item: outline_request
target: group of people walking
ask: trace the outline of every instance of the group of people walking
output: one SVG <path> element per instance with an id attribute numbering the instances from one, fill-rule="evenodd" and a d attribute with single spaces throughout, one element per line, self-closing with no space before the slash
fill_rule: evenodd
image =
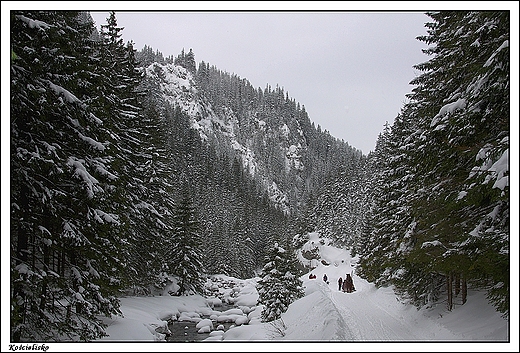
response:
<path id="1" fill-rule="evenodd" d="M 353 280 L 350 274 L 346 274 L 346 276 L 344 280 L 343 279 L 341 276 L 338 280 L 338 290 L 341 291 L 348 293 L 351 293 L 355 291 L 355 286 L 354 288 Z"/>
<path id="2" fill-rule="evenodd" d="M 351 293 L 355 291 L 355 288 L 353 282 L 352 276 L 350 274 L 346 274 L 346 276 L 344 280 L 341 276 L 338 280 L 338 290 L 341 291 L 348 293 Z M 322 280 L 328 284 L 329 284 L 328 278 L 326 274 L 325 273 Z M 316 279 L 316 275 L 312 274 L 309 275 L 309 279 Z"/>

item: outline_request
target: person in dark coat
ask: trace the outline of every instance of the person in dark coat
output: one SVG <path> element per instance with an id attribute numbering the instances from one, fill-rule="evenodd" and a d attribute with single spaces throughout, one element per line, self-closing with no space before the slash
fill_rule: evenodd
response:
<path id="1" fill-rule="evenodd" d="M 328 278 L 326 274 L 324 274 L 323 279 L 324 282 L 328 283 Z"/>
<path id="2" fill-rule="evenodd" d="M 353 280 L 350 274 L 346 274 L 346 277 L 343 283 L 343 290 L 348 293 L 352 293 L 355 289 L 353 284 Z"/>
<path id="3" fill-rule="evenodd" d="M 347 292 L 347 289 L 348 285 L 346 280 L 343 280 L 342 286 L 342 290 L 343 292 Z"/>
<path id="4" fill-rule="evenodd" d="M 342 290 L 342 286 L 343 280 L 341 276 L 338 280 L 338 290 L 340 291 Z"/>

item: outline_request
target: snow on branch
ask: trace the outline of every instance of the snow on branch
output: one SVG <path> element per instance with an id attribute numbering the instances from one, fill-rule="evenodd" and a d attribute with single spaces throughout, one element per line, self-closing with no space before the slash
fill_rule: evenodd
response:
<path id="1" fill-rule="evenodd" d="M 446 248 L 440 241 L 436 240 L 432 241 L 429 241 L 425 242 L 421 245 L 421 249 L 429 247 L 433 247 L 440 246 L 444 248 Z"/>
<path id="2" fill-rule="evenodd" d="M 489 151 L 491 151 L 493 147 L 491 144 L 487 143 L 480 149 L 476 156 L 476 161 L 481 160 L 485 160 L 487 157 L 489 153 Z"/>
<path id="3" fill-rule="evenodd" d="M 81 273 L 77 268 L 76 266 L 72 266 L 71 268 L 71 272 L 72 276 L 73 277 L 80 283 L 84 282 L 83 281 L 83 277 Z"/>
<path id="4" fill-rule="evenodd" d="M 487 60 L 483 67 L 487 67 L 491 65 L 493 62 L 496 55 L 503 49 L 509 47 L 509 41 L 507 40 L 505 40 L 498 49 L 494 51 L 490 58 Z"/>
<path id="5" fill-rule="evenodd" d="M 431 123 L 430 126 L 431 127 L 435 126 L 439 121 L 441 121 L 445 120 L 444 116 L 448 114 L 451 114 L 457 110 L 466 108 L 466 100 L 462 98 L 460 98 L 456 101 L 445 105 L 439 110 L 439 113 L 433 118 Z"/>
<path id="6" fill-rule="evenodd" d="M 56 85 L 50 81 L 47 81 L 47 82 L 49 86 L 58 96 L 63 95 L 63 96 L 68 103 L 81 103 L 81 101 L 73 94 L 64 88 L 58 85 Z"/>
<path id="7" fill-rule="evenodd" d="M 79 160 L 73 157 L 69 157 L 68 162 L 67 160 L 67 165 L 75 168 L 74 174 L 76 175 L 85 182 L 87 191 L 87 197 L 92 198 L 95 192 L 102 190 L 94 185 L 98 184 L 98 180 L 88 173 L 88 172 L 83 164 L 84 160 Z"/>
<path id="8" fill-rule="evenodd" d="M 114 214 L 105 213 L 104 211 L 97 209 L 93 210 L 95 211 L 94 217 L 98 222 L 102 224 L 106 222 L 111 223 L 115 225 L 119 225 L 120 223 L 118 219 L 118 216 Z"/>
<path id="9" fill-rule="evenodd" d="M 135 205 L 136 208 L 142 209 L 146 209 L 156 216 L 161 217 L 162 217 L 160 213 L 158 212 L 154 206 L 149 203 L 143 201 Z"/>
<path id="10" fill-rule="evenodd" d="M 106 150 L 105 149 L 105 145 L 104 144 L 93 139 L 78 132 L 79 138 L 86 142 L 90 145 L 95 149 L 102 151 Z"/>
<path id="11" fill-rule="evenodd" d="M 509 170 L 509 165 L 508 161 L 509 149 L 506 149 L 501 156 L 489 169 L 490 172 L 493 172 L 494 176 L 496 176 L 496 180 L 492 188 L 498 188 L 503 191 L 505 187 L 509 185 L 509 177 L 505 175 Z"/>
<path id="12" fill-rule="evenodd" d="M 110 180 L 114 180 L 118 179 L 118 177 L 112 173 L 108 171 L 102 163 L 96 163 L 95 165 L 95 169 L 97 173 L 106 177 Z"/>
<path id="13" fill-rule="evenodd" d="M 97 124 L 102 125 L 103 123 L 103 121 L 97 117 L 92 113 L 89 114 L 89 119 Z"/>
<path id="14" fill-rule="evenodd" d="M 46 234 L 51 235 L 50 231 L 47 228 L 43 226 L 39 225 L 38 227 L 41 232 L 44 233 L 48 233 Z"/>
<path id="15" fill-rule="evenodd" d="M 87 260 L 87 266 L 89 269 L 89 273 L 96 278 L 100 278 L 100 276 L 96 269 L 93 267 L 90 261 L 91 260 Z"/>
<path id="16" fill-rule="evenodd" d="M 21 20 L 29 26 L 29 28 L 36 28 L 40 30 L 44 30 L 51 27 L 52 26 L 42 21 L 36 20 L 31 19 L 22 15 L 17 15 L 16 17 Z"/>

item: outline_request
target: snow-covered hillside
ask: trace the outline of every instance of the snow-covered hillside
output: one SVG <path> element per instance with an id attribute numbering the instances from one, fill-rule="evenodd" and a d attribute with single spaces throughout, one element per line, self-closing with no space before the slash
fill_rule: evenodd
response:
<path id="1" fill-rule="evenodd" d="M 422 344 L 428 342 L 480 342 L 477 349 L 508 351 L 509 325 L 487 302 L 483 292 L 469 292 L 467 303 L 449 313 L 442 307 L 419 310 L 398 300 L 391 288 L 379 288 L 355 275 L 356 258 L 351 257 L 348 251 L 329 246 L 326 240 L 321 242 L 318 233 L 311 233 L 305 248 L 317 246 L 322 261 L 318 261 L 312 273 L 316 275 L 317 279 L 309 279 L 309 272 L 302 277 L 306 295 L 292 304 L 281 320 L 274 323 L 261 323 L 260 318 L 261 307 L 257 306 L 256 279 L 242 280 L 225 276 L 212 276 L 207 285 L 214 295 L 206 299 L 200 296 L 182 297 L 128 297 L 121 300 L 124 318 L 114 318 L 109 322 L 107 341 L 145 341 L 164 340 L 168 319 L 202 322 L 204 316 L 213 316 L 212 334 L 203 341 L 235 342 L 266 341 L 293 342 L 334 342 L 365 343 L 360 349 L 366 349 L 366 342 L 405 342 Z M 347 273 L 352 273 L 356 291 L 352 293 L 339 292 L 337 281 L 340 276 L 344 278 Z M 218 316 L 214 310 L 223 302 L 236 305 L 235 316 Z M 231 318 L 234 323 L 228 330 L 217 329 L 219 323 Z M 382 345 L 370 345 L 371 350 L 383 349 Z M 328 278 L 328 284 L 322 280 L 324 273 Z"/>
<path id="2" fill-rule="evenodd" d="M 146 77 L 156 85 L 164 100 L 173 106 L 180 107 L 182 111 L 188 115 L 191 128 L 197 131 L 203 141 L 216 140 L 229 145 L 240 158 L 244 169 L 252 176 L 258 175 L 265 166 L 258 159 L 255 153 L 247 143 L 238 139 L 237 131 L 241 128 L 237 116 L 233 110 L 227 107 L 216 113 L 211 104 L 200 95 L 192 73 L 183 67 L 172 63 L 168 64 L 160 64 L 155 62 L 143 69 Z M 264 170 L 261 176 L 264 187 L 267 191 L 271 200 L 283 210 L 288 211 L 287 194 L 278 188 L 276 184 Z M 304 168 L 298 151 L 302 148 L 290 145 L 286 150 L 287 162 L 287 169 L 294 168 L 300 170 Z M 283 132 L 288 136 L 287 128 L 284 124 L 285 130 Z M 260 124 L 266 122 L 255 120 Z M 301 135 L 301 129 L 298 133 Z"/>

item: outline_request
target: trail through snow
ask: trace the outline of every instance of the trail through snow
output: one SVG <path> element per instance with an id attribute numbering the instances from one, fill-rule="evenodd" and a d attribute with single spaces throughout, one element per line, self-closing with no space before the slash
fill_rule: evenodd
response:
<path id="1" fill-rule="evenodd" d="M 311 233 L 307 246 L 318 248 L 321 259 L 314 264 L 315 268 L 311 273 L 316 275 L 316 279 L 309 279 L 309 274 L 302 276 L 307 296 L 301 300 L 307 302 L 293 305 L 282 317 L 288 327 L 287 334 L 281 339 L 292 340 L 303 339 L 307 340 L 356 341 L 461 341 L 508 340 L 508 324 L 486 301 L 483 293 L 471 293 L 467 305 L 459 306 L 452 312 L 448 312 L 441 305 L 433 309 L 418 310 L 414 307 L 400 302 L 391 288 L 378 288 L 355 274 L 356 259 L 351 256 L 349 251 L 330 246 L 319 239 L 318 234 Z M 314 316 L 314 320 L 326 320 L 334 317 L 336 330 L 331 330 L 328 335 L 316 335 L 302 323 L 306 314 Z M 347 273 L 352 275 L 356 291 L 352 293 L 345 293 L 338 290 L 338 277 L 344 278 Z M 464 330 L 464 327 L 474 327 L 475 323 L 480 323 L 480 328 L 473 331 Z M 314 313 L 313 305 L 321 308 L 323 312 Z M 476 315 L 469 320 L 455 318 L 460 317 L 467 318 L 469 313 Z M 328 284 L 322 280 L 324 273 L 328 278 Z"/>
<path id="2" fill-rule="evenodd" d="M 391 292 L 384 293 L 373 288 L 366 282 L 354 275 L 354 280 L 357 285 L 355 293 L 345 293 L 338 291 L 337 285 L 323 283 L 318 283 L 318 291 L 322 292 L 323 296 L 329 299 L 333 307 L 338 312 L 336 337 L 331 339 L 343 341 L 400 341 L 447 340 L 460 340 L 458 336 L 432 321 L 419 320 L 416 309 L 406 311 L 406 307 L 395 299 L 395 295 Z"/>

